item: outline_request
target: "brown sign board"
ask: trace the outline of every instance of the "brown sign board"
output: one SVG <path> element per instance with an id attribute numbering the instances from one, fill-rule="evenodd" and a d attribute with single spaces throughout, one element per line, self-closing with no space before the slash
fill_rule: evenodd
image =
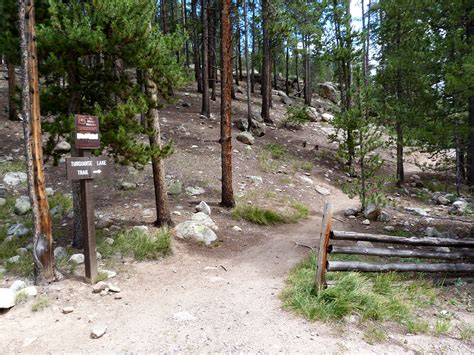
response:
<path id="1" fill-rule="evenodd" d="M 70 158 L 66 158 L 66 172 L 68 180 L 77 180 L 99 178 L 108 177 L 110 174 L 110 164 L 108 160 L 103 157 L 72 157 Z"/>
<path id="2" fill-rule="evenodd" d="M 75 145 L 77 149 L 96 149 L 100 148 L 99 129 L 99 121 L 97 116 L 83 115 L 76 114 L 75 117 L 76 141 Z"/>

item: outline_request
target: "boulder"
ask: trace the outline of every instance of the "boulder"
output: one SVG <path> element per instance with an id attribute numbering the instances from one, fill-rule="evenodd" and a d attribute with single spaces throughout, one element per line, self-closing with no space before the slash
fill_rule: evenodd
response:
<path id="1" fill-rule="evenodd" d="M 55 248 L 53 252 L 55 260 L 56 259 L 61 259 L 67 257 L 67 252 L 65 248 L 60 246 L 59 246 Z"/>
<path id="2" fill-rule="evenodd" d="M 9 172 L 7 173 L 6 173 L 3 179 L 3 180 L 6 185 L 13 186 L 17 186 L 22 183 L 27 181 L 27 174 L 23 172 Z"/>
<path id="3" fill-rule="evenodd" d="M 31 210 L 31 205 L 30 200 L 28 196 L 20 196 L 20 197 L 16 199 L 14 209 L 15 214 L 20 215 L 24 215 Z"/>
<path id="4" fill-rule="evenodd" d="M 466 209 L 469 205 L 468 202 L 462 199 L 455 201 L 449 211 L 450 214 L 463 215 Z"/>
<path id="5" fill-rule="evenodd" d="M 317 185 L 316 184 L 315 189 L 319 194 L 320 194 L 324 196 L 326 196 L 330 195 L 330 190 L 324 187 Z"/>
<path id="6" fill-rule="evenodd" d="M 11 290 L 16 293 L 17 292 L 22 289 L 26 288 L 27 286 L 26 282 L 22 280 L 15 280 L 11 286 L 9 287 L 10 289 Z"/>
<path id="7" fill-rule="evenodd" d="M 50 187 L 47 187 L 45 190 L 48 197 L 50 197 L 54 195 L 55 193 L 54 189 Z"/>
<path id="8" fill-rule="evenodd" d="M 427 227 L 425 230 L 425 235 L 428 237 L 433 237 L 438 238 L 443 237 L 442 233 L 441 233 L 434 227 Z"/>
<path id="9" fill-rule="evenodd" d="M 426 209 L 415 207 L 405 207 L 405 210 L 409 212 L 411 212 L 423 217 L 427 217 L 429 215 L 430 209 Z"/>
<path id="10" fill-rule="evenodd" d="M 195 240 L 199 242 L 203 242 L 204 244 L 209 245 L 218 238 L 217 237 L 213 230 L 209 227 L 205 225 L 199 223 L 195 221 L 186 221 L 179 224 L 175 227 L 176 237 L 183 239 L 191 239 Z"/>
<path id="11" fill-rule="evenodd" d="M 319 83 L 317 89 L 317 93 L 323 98 L 327 99 L 336 104 L 338 103 L 340 96 L 340 94 L 336 87 L 334 83 L 328 82 L 324 82 L 326 83 Z"/>
<path id="12" fill-rule="evenodd" d="M 185 190 L 188 195 L 195 196 L 200 195 L 205 193 L 205 191 L 203 188 L 196 186 L 187 186 Z"/>
<path id="13" fill-rule="evenodd" d="M 182 193 L 182 183 L 178 180 L 166 180 L 166 184 L 167 192 L 169 195 L 178 195 Z"/>
<path id="14" fill-rule="evenodd" d="M 372 203 L 369 203 L 364 211 L 364 217 L 367 219 L 374 221 L 378 218 L 381 213 L 381 209 L 376 205 Z"/>
<path id="15" fill-rule="evenodd" d="M 385 231 L 392 232 L 396 229 L 395 228 L 394 226 L 386 226 L 383 228 Z"/>
<path id="16" fill-rule="evenodd" d="M 347 217 L 352 216 L 356 216 L 360 211 L 359 209 L 353 208 L 348 208 L 344 211 L 344 215 Z"/>
<path id="17" fill-rule="evenodd" d="M 20 223 L 16 223 L 11 225 L 10 225 L 7 230 L 7 239 L 9 240 L 13 239 L 10 237 L 23 236 L 27 235 L 30 231 L 30 230 Z"/>
<path id="18" fill-rule="evenodd" d="M 211 209 L 208 204 L 204 201 L 201 201 L 195 208 L 195 209 L 197 212 L 201 212 L 209 216 L 211 215 Z"/>
<path id="19" fill-rule="evenodd" d="M 208 227 L 212 229 L 217 231 L 218 229 L 218 227 L 211 217 L 202 212 L 198 212 L 193 215 L 191 220 L 196 223 L 207 226 Z"/>
<path id="20" fill-rule="evenodd" d="M 251 133 L 246 131 L 247 132 L 242 132 L 237 135 L 236 138 L 239 142 L 244 143 L 242 144 L 253 145 L 255 141 L 255 140 L 252 134 Z"/>
<path id="21" fill-rule="evenodd" d="M 440 205 L 448 205 L 452 202 L 449 199 L 442 195 L 441 195 L 436 198 L 435 202 Z"/>
<path id="22" fill-rule="evenodd" d="M 8 309 L 14 306 L 15 306 L 16 292 L 8 288 L 0 288 L 0 309 Z"/>
<path id="23" fill-rule="evenodd" d="M 320 114 L 317 110 L 316 108 L 310 106 L 309 108 L 308 106 L 308 115 L 312 123 L 313 122 L 317 122 L 320 118 Z"/>
<path id="24" fill-rule="evenodd" d="M 391 215 L 387 212 L 382 210 L 377 218 L 378 221 L 386 223 L 390 222 L 391 218 Z"/>
<path id="25" fill-rule="evenodd" d="M 95 326 L 94 326 L 91 332 L 90 336 L 92 339 L 96 339 L 100 338 L 105 334 L 107 330 L 107 326 L 103 325 L 97 325 Z"/>
<path id="26" fill-rule="evenodd" d="M 329 113 L 323 113 L 321 116 L 321 121 L 324 122 L 330 122 L 334 119 L 334 115 L 333 115 Z"/>
<path id="27" fill-rule="evenodd" d="M 250 130 L 253 135 L 254 136 L 261 137 L 265 135 L 266 131 L 266 127 L 265 123 L 257 121 L 252 119 L 251 123 L 251 127 Z"/>
<path id="28" fill-rule="evenodd" d="M 109 217 L 105 216 L 103 217 L 102 217 L 97 221 L 96 226 L 97 229 L 102 229 L 111 227 L 113 224 L 113 222 Z"/>
<path id="29" fill-rule="evenodd" d="M 239 130 L 243 131 L 247 131 L 248 129 L 249 121 L 248 123 L 248 118 L 244 116 L 241 116 L 237 121 L 237 126 Z"/>
<path id="30" fill-rule="evenodd" d="M 288 97 L 284 91 L 278 90 L 277 92 L 278 96 L 280 96 L 282 103 L 284 103 L 286 105 L 290 105 L 292 104 L 292 100 Z"/>
<path id="31" fill-rule="evenodd" d="M 132 190 L 136 188 L 137 186 L 137 184 L 136 183 L 128 182 L 122 182 L 120 186 L 121 189 L 124 190 Z"/>
<path id="32" fill-rule="evenodd" d="M 2 197 L 0 197 L 0 207 L 2 207 L 6 205 L 6 199 Z"/>
<path id="33" fill-rule="evenodd" d="M 85 257 L 84 256 L 82 253 L 76 253 L 78 254 L 73 254 L 69 259 L 69 263 L 79 265 L 79 264 L 83 264 L 84 262 Z"/>
<path id="34" fill-rule="evenodd" d="M 70 151 L 71 149 L 71 145 L 66 141 L 60 141 L 62 142 L 58 142 L 55 147 L 55 151 L 56 151 L 60 153 L 65 153 Z"/>

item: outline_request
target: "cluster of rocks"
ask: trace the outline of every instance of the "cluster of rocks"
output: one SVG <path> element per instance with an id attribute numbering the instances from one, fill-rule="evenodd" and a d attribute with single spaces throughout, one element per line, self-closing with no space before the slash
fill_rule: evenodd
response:
<path id="1" fill-rule="evenodd" d="M 8 288 L 0 288 L 0 309 L 8 309 L 14 307 L 20 298 L 26 298 L 35 297 L 38 293 L 38 292 L 35 286 L 29 286 L 25 281 L 21 280 L 17 280 Z"/>
<path id="2" fill-rule="evenodd" d="M 349 208 L 344 211 L 344 215 L 350 219 L 355 219 L 358 215 L 363 214 L 365 219 L 361 223 L 365 225 L 370 225 L 370 221 L 377 221 L 387 223 L 391 221 L 391 215 L 387 211 L 372 203 L 369 203 L 365 209 L 363 210 L 359 208 Z"/>
<path id="3" fill-rule="evenodd" d="M 202 200 L 196 207 L 196 213 L 192 216 L 190 220 L 179 223 L 174 229 L 176 237 L 183 239 L 187 239 L 192 240 L 209 245 L 214 241 L 217 240 L 217 236 L 215 232 L 218 230 L 218 227 L 211 217 L 211 209 L 207 203 Z"/>
<path id="4" fill-rule="evenodd" d="M 110 284 L 112 283 L 107 283 L 103 281 L 100 281 L 94 285 L 93 284 L 92 293 L 99 294 L 102 296 L 105 296 L 109 294 L 115 294 L 116 298 L 122 298 L 116 294 L 121 293 L 121 289 L 116 285 Z"/>

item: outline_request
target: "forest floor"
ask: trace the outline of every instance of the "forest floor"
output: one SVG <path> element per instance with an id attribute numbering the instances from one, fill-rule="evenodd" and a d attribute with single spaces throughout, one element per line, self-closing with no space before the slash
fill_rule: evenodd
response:
<path id="1" fill-rule="evenodd" d="M 333 202 L 335 215 L 334 228 L 339 230 L 381 232 L 386 223 L 372 222 L 370 226 L 362 225 L 362 219 L 348 219 L 343 213 L 346 208 L 358 206 L 358 201 L 349 199 L 340 186 L 347 178 L 333 157 L 336 147 L 326 139 L 330 125 L 311 122 L 298 131 L 272 127 L 250 148 L 233 139 L 234 189 L 238 203 L 255 203 L 261 205 L 276 205 L 294 200 L 306 205 L 310 211 L 309 218 L 298 223 L 276 226 L 257 226 L 247 222 L 234 220 L 228 210 L 219 207 L 220 173 L 219 120 L 200 119 L 200 97 L 194 86 L 178 93 L 179 101 L 161 110 L 163 136 L 175 141 L 175 153 L 165 162 L 167 175 L 182 182 L 184 186 L 204 187 L 205 194 L 193 197 L 183 194 L 169 197 L 175 223 L 190 219 L 198 202 L 205 201 L 211 206 L 213 219 L 219 227 L 217 242 L 211 247 L 174 239 L 172 255 L 154 262 L 137 262 L 129 259 L 102 262 L 119 273 L 110 282 L 121 287 L 120 297 L 93 295 L 90 286 L 77 277 L 67 277 L 61 281 L 38 288 L 48 298 L 48 306 L 40 312 L 31 312 L 32 299 L 0 315 L 0 347 L 2 353 L 157 352 L 253 352 L 358 353 L 472 353 L 473 341 L 460 339 L 456 327 L 444 334 L 408 334 L 397 324 L 384 324 L 389 337 L 383 342 L 371 345 L 363 339 L 367 324 L 348 320 L 337 322 L 308 321 L 282 308 L 280 297 L 289 270 L 308 255 L 309 249 L 295 244 L 317 246 L 324 202 Z M 96 214 L 101 217 L 108 216 L 117 226 L 152 225 L 154 218 L 154 197 L 150 166 L 137 170 L 115 165 L 111 179 L 95 181 Z M 387 209 L 393 218 L 389 224 L 421 235 L 426 227 L 435 225 L 462 235 L 468 235 L 470 224 L 462 221 L 453 222 L 441 208 L 430 206 L 430 202 L 410 194 L 395 194 L 396 205 Z M 12 156 L 15 162 L 22 156 L 22 123 L 6 121 L 4 93 L 0 95 L 2 111 L 0 115 L 0 157 Z M 424 310 L 425 319 L 435 319 L 441 310 L 453 314 L 453 324 L 463 323 L 474 327 L 474 317 L 469 307 L 457 306 L 447 302 L 457 290 L 452 286 L 442 288 L 439 303 Z M 54 168 L 49 161 L 46 165 L 47 185 L 59 192 L 70 193 L 70 184 L 66 181 L 64 163 Z M 57 245 L 69 245 L 72 233 L 72 220 L 65 218 L 55 231 Z M 405 212 L 404 206 L 429 207 L 443 219 L 422 218 Z M 244 95 L 237 93 L 238 99 L 233 102 L 233 119 L 246 114 Z M 268 144 L 285 146 L 284 154 L 278 159 L 268 160 Z M 90 331 L 96 325 L 107 325 L 107 333 L 99 339 L 90 339 Z M 287 111 L 276 95 L 272 115 L 281 119 Z M 17 277 L 7 274 L 0 279 L 0 287 L 8 287 Z M 137 188 L 131 191 L 120 190 L 121 182 L 137 182 Z M 384 174 L 393 174 L 394 165 L 387 153 L 387 162 L 383 168 Z M 406 166 L 407 176 L 421 173 L 416 165 L 408 162 Z M 316 186 L 328 188 L 331 194 L 325 197 L 316 191 Z M 219 101 L 212 102 L 212 113 L 219 118 Z M 74 306 L 73 313 L 63 314 L 62 309 L 67 306 Z M 259 95 L 255 95 L 254 110 L 258 112 Z M 24 187 L 20 187 L 12 194 L 25 194 Z M 472 295 L 473 287 L 464 285 L 464 290 Z M 235 231 L 232 226 L 239 226 L 243 232 Z M 184 101 L 191 107 L 182 107 Z"/>

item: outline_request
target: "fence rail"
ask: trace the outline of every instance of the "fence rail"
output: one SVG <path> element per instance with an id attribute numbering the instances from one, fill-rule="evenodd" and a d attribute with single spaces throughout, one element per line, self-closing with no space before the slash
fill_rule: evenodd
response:
<path id="1" fill-rule="evenodd" d="M 377 234 L 373 234 L 332 230 L 332 206 L 329 202 L 324 207 L 316 269 L 315 286 L 318 291 L 326 287 L 326 272 L 335 271 L 386 272 L 394 271 L 399 272 L 455 272 L 474 273 L 474 264 L 468 261 L 474 258 L 474 239 L 435 238 L 401 237 Z M 445 260 L 450 262 L 439 263 L 419 262 L 381 262 L 377 263 L 354 261 L 328 261 L 328 254 L 343 254 L 379 257 L 415 258 L 437 260 Z M 331 244 L 332 241 L 364 241 L 376 243 L 402 245 L 407 247 L 403 249 L 391 247 L 376 247 L 344 246 Z M 448 252 L 426 249 L 420 249 L 420 247 L 443 247 L 462 248 L 461 250 Z"/>

